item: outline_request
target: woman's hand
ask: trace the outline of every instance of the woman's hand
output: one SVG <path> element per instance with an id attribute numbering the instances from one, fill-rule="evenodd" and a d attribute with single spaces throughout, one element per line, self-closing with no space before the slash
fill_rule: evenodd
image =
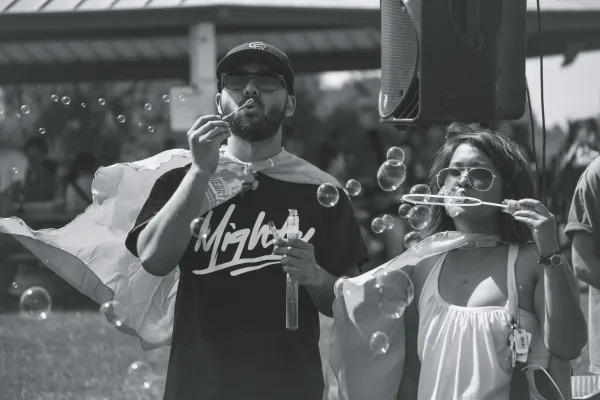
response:
<path id="1" fill-rule="evenodd" d="M 555 217 L 545 206 L 542 202 L 534 199 L 522 199 L 517 202 L 518 206 L 518 210 L 512 214 L 515 220 L 523 223 L 528 226 L 531 230 L 541 256 L 548 256 L 560 250 L 558 242 L 556 223 Z"/>

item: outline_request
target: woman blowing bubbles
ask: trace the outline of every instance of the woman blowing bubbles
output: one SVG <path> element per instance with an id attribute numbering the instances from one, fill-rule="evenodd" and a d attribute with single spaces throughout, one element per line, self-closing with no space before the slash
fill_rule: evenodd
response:
<path id="1" fill-rule="evenodd" d="M 516 385 L 517 378 L 525 363 L 546 368 L 558 383 L 565 396 L 569 396 L 570 360 L 577 358 L 586 342 L 586 324 L 580 307 L 577 285 L 571 268 L 559 251 L 554 217 L 541 202 L 531 199 L 533 186 L 526 162 L 515 143 L 496 133 L 452 124 L 443 147 L 438 151 L 429 175 L 431 188 L 477 198 L 486 202 L 500 203 L 505 199 L 519 199 L 517 210 L 510 214 L 490 206 L 462 207 L 458 204 L 435 207 L 428 234 L 456 230 L 464 234 L 484 234 L 484 239 L 421 261 L 410 273 L 416 290 L 414 300 L 405 313 L 406 339 L 406 357 L 399 399 L 436 400 L 501 400 L 529 398 L 526 385 Z M 513 337 L 530 336 L 530 348 L 519 354 L 509 347 Z"/>

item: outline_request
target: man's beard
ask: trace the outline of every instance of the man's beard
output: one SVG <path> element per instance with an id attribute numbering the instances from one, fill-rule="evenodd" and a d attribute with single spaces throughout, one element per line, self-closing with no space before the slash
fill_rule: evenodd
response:
<path id="1" fill-rule="evenodd" d="M 262 115 L 257 119 L 251 121 L 246 118 L 243 110 L 237 113 L 229 120 L 232 133 L 236 136 L 250 142 L 266 140 L 274 136 L 277 132 L 285 116 L 285 111 L 287 104 L 287 99 L 285 105 L 281 108 L 272 109 L 268 114 L 265 109 L 261 107 Z M 227 115 L 237 110 L 237 105 L 234 109 L 230 104 L 222 104 L 223 115 Z"/>

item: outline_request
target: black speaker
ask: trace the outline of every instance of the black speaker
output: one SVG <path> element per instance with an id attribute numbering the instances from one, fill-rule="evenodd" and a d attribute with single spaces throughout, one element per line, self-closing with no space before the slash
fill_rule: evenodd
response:
<path id="1" fill-rule="evenodd" d="M 525 109 L 526 78 L 525 73 L 526 45 L 526 0 L 381 0 L 381 60 L 382 76 L 379 100 L 379 110 L 381 121 L 400 125 L 438 123 L 447 123 L 452 121 L 483 122 L 521 118 Z"/>

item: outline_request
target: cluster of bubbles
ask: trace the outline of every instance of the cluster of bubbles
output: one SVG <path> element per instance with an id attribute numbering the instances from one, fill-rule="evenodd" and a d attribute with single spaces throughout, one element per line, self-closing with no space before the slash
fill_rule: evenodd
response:
<path id="1" fill-rule="evenodd" d="M 20 313 L 23 316 L 38 320 L 46 320 L 50 313 L 52 306 L 52 300 L 50 295 L 47 290 L 40 286 L 34 286 L 25 290 L 20 297 L 19 305 Z M 12 283 L 13 287 L 17 287 L 17 283 Z"/>
<path id="2" fill-rule="evenodd" d="M 404 152 L 400 147 L 392 147 L 387 152 L 386 156 L 387 160 L 380 166 L 377 172 L 377 181 L 381 189 L 389 192 L 397 190 L 404 182 L 406 178 L 407 170 L 406 166 L 404 162 L 405 157 Z"/>
<path id="3" fill-rule="evenodd" d="M 334 184 L 330 183 L 323 183 L 318 187 L 317 192 L 317 199 L 320 205 L 324 207 L 329 208 L 334 207 L 338 202 L 340 197 L 338 188 Z M 355 197 L 359 195 L 362 191 L 362 185 L 357 180 L 353 179 L 349 179 L 346 183 L 344 187 L 344 191 L 351 197 Z"/>
<path id="4" fill-rule="evenodd" d="M 403 270 L 390 270 L 384 269 L 376 273 L 374 287 L 379 296 L 378 303 L 379 308 L 383 315 L 391 319 L 398 319 L 402 317 L 407 307 L 411 304 L 414 299 L 414 286 L 409 276 Z M 376 331 L 371 335 L 369 345 L 372 352 L 377 355 L 381 355 L 387 353 L 389 346 L 389 338 L 383 331 Z"/>

